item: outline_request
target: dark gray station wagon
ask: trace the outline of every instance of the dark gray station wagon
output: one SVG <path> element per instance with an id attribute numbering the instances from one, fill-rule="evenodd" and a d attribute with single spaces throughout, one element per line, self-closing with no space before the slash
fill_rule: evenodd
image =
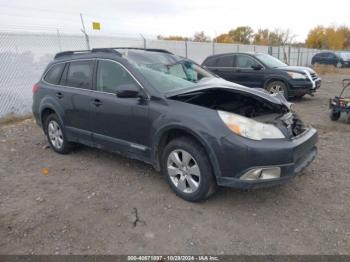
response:
<path id="1" fill-rule="evenodd" d="M 33 86 L 33 112 L 39 126 L 43 128 L 52 149 L 58 153 L 68 153 L 76 143 L 82 144 L 115 152 L 149 163 L 161 172 L 177 195 L 189 201 L 199 201 L 207 198 L 214 193 L 218 185 L 240 188 L 251 188 L 275 185 L 289 180 L 302 171 L 316 156 L 317 133 L 315 129 L 306 126 L 293 111 L 284 97 L 279 94 L 271 95 L 264 90 L 248 88 L 231 83 L 215 76 L 190 60 L 172 54 L 166 50 L 126 48 L 106 48 L 87 51 L 70 51 L 57 54 L 54 59 L 48 66 L 39 82 Z"/>

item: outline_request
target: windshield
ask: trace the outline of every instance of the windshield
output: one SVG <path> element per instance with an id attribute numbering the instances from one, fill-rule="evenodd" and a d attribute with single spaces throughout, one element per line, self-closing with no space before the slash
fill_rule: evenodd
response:
<path id="1" fill-rule="evenodd" d="M 181 89 L 193 87 L 204 79 L 213 78 L 216 77 L 192 61 L 168 54 L 158 53 L 153 53 L 151 52 L 147 54 L 131 54 L 129 51 L 128 58 L 147 80 L 159 91 L 164 93 Z"/>
<path id="2" fill-rule="evenodd" d="M 350 52 L 341 52 L 340 54 L 341 58 L 345 59 L 346 60 L 350 60 Z"/>
<path id="3" fill-rule="evenodd" d="M 256 57 L 263 63 L 267 66 L 270 67 L 275 68 L 280 67 L 284 67 L 288 65 L 284 63 L 278 59 L 270 55 L 264 54 L 257 54 Z"/>

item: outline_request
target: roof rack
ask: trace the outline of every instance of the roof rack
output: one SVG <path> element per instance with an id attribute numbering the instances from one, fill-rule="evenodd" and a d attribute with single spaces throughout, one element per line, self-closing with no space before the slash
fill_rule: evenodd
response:
<path id="1" fill-rule="evenodd" d="M 137 50 L 141 50 L 153 52 L 158 52 L 163 53 L 174 54 L 169 51 L 164 49 L 151 48 L 147 48 L 131 47 L 113 47 L 110 49 L 124 49 Z"/>
<path id="2" fill-rule="evenodd" d="M 141 50 L 153 52 L 159 52 L 161 53 L 174 54 L 164 49 L 148 48 L 128 47 L 111 47 L 109 48 L 94 48 L 91 50 L 84 50 L 68 51 L 60 52 L 55 55 L 54 59 L 60 58 L 60 57 L 73 55 L 77 54 L 92 53 L 100 52 L 113 53 L 120 56 L 123 55 L 115 49 L 122 49 Z"/>
<path id="3" fill-rule="evenodd" d="M 59 57 L 71 55 L 75 54 L 86 53 L 91 52 L 88 50 L 79 50 L 75 51 L 66 51 L 57 53 L 54 58 L 55 59 L 59 58 Z"/>

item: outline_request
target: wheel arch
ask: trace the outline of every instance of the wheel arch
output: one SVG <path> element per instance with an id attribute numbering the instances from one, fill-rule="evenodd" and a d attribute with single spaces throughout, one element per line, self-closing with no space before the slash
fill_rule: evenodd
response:
<path id="1" fill-rule="evenodd" d="M 46 117 L 53 113 L 57 115 L 57 116 L 63 125 L 64 123 L 62 116 L 64 111 L 58 106 L 54 106 L 54 104 L 49 100 L 45 100 L 47 101 L 43 101 L 43 102 L 40 106 L 40 111 L 39 109 L 40 114 L 39 115 L 40 119 L 39 119 L 43 130 L 46 134 L 45 121 Z"/>
<path id="2" fill-rule="evenodd" d="M 176 138 L 186 136 L 184 137 L 189 137 L 193 139 L 202 146 L 207 154 L 214 173 L 215 177 L 220 177 L 221 173 L 216 155 L 214 151 L 210 145 L 198 134 L 192 130 L 188 128 L 181 126 L 169 126 L 164 128 L 157 132 L 153 145 L 152 149 L 152 157 L 155 164 L 155 169 L 160 170 L 161 153 L 165 146 L 172 140 Z"/>

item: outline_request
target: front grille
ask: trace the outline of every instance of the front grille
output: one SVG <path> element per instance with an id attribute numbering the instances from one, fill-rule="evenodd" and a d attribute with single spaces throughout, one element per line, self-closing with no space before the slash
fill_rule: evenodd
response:
<path id="1" fill-rule="evenodd" d="M 312 79 L 312 80 L 316 80 L 318 77 L 316 73 L 312 73 L 310 74 Z"/>

